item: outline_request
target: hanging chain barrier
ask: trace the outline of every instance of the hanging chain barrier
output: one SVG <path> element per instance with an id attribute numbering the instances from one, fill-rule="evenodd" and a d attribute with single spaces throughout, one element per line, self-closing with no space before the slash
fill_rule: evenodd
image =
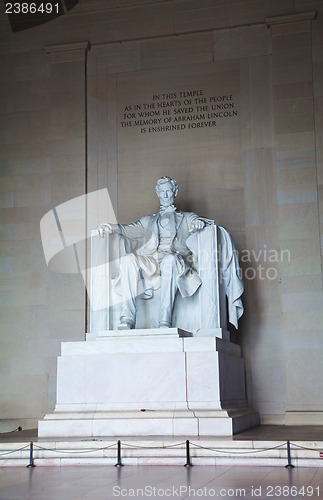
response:
<path id="1" fill-rule="evenodd" d="M 0 453 L 0 457 L 3 456 L 18 452 L 26 449 L 30 447 L 30 444 L 27 444 L 27 445 L 21 448 L 12 450 L 2 453 Z"/>
<path id="2" fill-rule="evenodd" d="M 191 442 L 192 445 L 198 448 L 199 448 L 224 454 L 235 455 L 259 453 L 266 451 L 270 451 L 276 449 L 284 447 L 287 443 L 286 442 L 271 448 L 262 448 L 257 450 L 247 451 L 228 451 L 215 448 L 205 447 L 202 446 Z"/>
<path id="3" fill-rule="evenodd" d="M 117 451 L 117 461 L 115 465 L 116 467 L 120 467 L 124 465 L 122 462 L 122 446 L 126 449 L 144 449 L 148 450 L 169 449 L 174 449 L 181 447 L 185 449 L 186 453 L 186 462 L 183 466 L 190 467 L 193 465 L 191 461 L 191 449 L 200 449 L 229 456 L 240 455 L 238 456 L 260 453 L 273 450 L 287 448 L 287 462 L 286 468 L 293 468 L 291 456 L 291 446 L 294 449 L 302 449 L 311 451 L 320 452 L 319 448 L 312 448 L 299 445 L 295 443 L 291 443 L 289 440 L 273 447 L 249 450 L 244 451 L 228 450 L 204 446 L 188 440 L 173 444 L 158 446 L 145 446 L 124 442 L 119 440 L 111 444 L 103 447 L 83 448 L 79 450 L 69 450 L 57 448 L 46 448 L 32 442 L 20 448 L 0 453 L 0 457 L 23 451 L 29 449 L 29 463 L 26 467 L 35 467 L 34 460 L 34 449 L 38 450 L 62 454 L 76 455 L 107 450 L 116 447 Z"/>
<path id="4" fill-rule="evenodd" d="M 116 443 L 111 444 L 111 445 L 99 448 L 88 448 L 80 450 L 73 451 L 60 449 L 58 448 L 45 448 L 34 444 L 34 447 L 41 450 L 68 454 L 73 454 L 88 453 L 96 451 L 100 451 L 108 449 L 113 447 L 117 445 L 117 443 Z"/>

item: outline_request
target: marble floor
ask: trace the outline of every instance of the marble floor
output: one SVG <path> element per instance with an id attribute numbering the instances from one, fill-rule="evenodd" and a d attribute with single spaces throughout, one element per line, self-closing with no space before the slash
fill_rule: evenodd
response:
<path id="1" fill-rule="evenodd" d="M 288 469 L 281 467 L 198 466 L 189 468 L 181 466 L 146 466 L 117 468 L 109 466 L 73 467 L 55 467 L 23 468 L 19 467 L 5 468 L 0 471 L 0 500 L 77 500 L 81 499 L 104 500 L 119 498 L 156 498 L 186 499 L 197 498 L 252 499 L 290 498 L 297 499 L 323 499 L 323 469 L 309 468 Z"/>
<path id="2" fill-rule="evenodd" d="M 0 468 L 0 500 L 77 500 L 81 499 L 106 500 L 117 498 L 153 498 L 190 499 L 194 498 L 255 499 L 287 498 L 292 499 L 323 499 L 323 468 L 309 467 L 299 467 L 287 470 L 284 466 L 223 466 L 195 466 L 188 468 L 181 466 L 127 466 L 116 468 L 110 465 L 106 466 L 93 466 L 37 467 L 33 468 L 19 467 L 8 467 Z M 323 441 L 323 426 L 261 426 L 239 434 L 231 439 L 263 441 L 286 440 Z M 20 442 L 37 441 L 37 430 L 28 430 L 19 432 L 0 434 L 0 442 Z"/>

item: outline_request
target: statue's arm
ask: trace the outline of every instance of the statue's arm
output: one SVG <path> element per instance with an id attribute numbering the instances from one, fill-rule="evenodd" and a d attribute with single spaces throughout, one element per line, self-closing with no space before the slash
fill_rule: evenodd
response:
<path id="1" fill-rule="evenodd" d="M 116 233 L 121 234 L 120 229 L 118 224 L 104 223 L 103 223 L 98 226 L 95 229 L 91 230 L 91 236 L 98 236 L 102 239 L 104 237 L 106 233 L 111 234 Z"/>
<path id="2" fill-rule="evenodd" d="M 188 225 L 190 233 L 193 233 L 201 230 L 208 225 L 214 225 L 214 220 L 209 219 L 200 216 L 195 213 L 191 213 L 189 214 Z"/>
<path id="3" fill-rule="evenodd" d="M 121 224 L 101 223 L 98 227 L 91 231 L 91 236 L 98 236 L 102 238 L 107 234 L 119 234 L 125 237 L 132 237 L 134 228 L 138 228 L 143 226 L 140 219 L 137 221 L 132 223 L 126 224 Z"/>

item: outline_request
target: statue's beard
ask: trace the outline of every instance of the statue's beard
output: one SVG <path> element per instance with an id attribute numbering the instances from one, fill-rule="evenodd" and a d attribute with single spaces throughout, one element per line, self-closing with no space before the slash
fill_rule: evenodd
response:
<path id="1" fill-rule="evenodd" d="M 159 213 L 160 211 L 160 213 L 171 212 L 175 212 L 176 210 L 176 206 L 173 204 L 165 206 L 164 205 L 160 205 Z"/>

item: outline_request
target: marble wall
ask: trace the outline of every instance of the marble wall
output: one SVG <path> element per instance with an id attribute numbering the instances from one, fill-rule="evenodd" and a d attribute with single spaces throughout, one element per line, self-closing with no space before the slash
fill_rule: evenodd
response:
<path id="1" fill-rule="evenodd" d="M 77 196 L 108 186 L 112 204 L 120 222 L 128 222 L 158 209 L 154 186 L 159 175 L 173 175 L 179 183 L 178 207 L 212 217 L 230 231 L 238 248 L 246 285 L 245 300 L 246 311 L 238 336 L 244 353 L 249 400 L 260 413 L 263 423 L 316 423 L 322 420 L 323 388 L 318 376 L 322 354 L 322 251 L 323 169 L 322 121 L 323 91 L 323 5 L 321 0 L 285 0 L 266 2 L 227 0 L 178 0 L 158 2 L 127 1 L 118 8 L 111 2 L 82 0 L 69 14 L 32 30 L 13 34 L 3 12 L 0 17 L 1 99 L 1 133 L 0 137 L 1 173 L 1 297 L 0 426 L 7 431 L 16 425 L 31 426 L 55 405 L 56 361 L 62 340 L 84 340 L 86 327 L 85 289 L 81 275 L 49 273 L 43 256 L 39 230 L 40 218 L 55 206 Z M 216 119 L 216 126 L 188 128 L 189 122 L 172 122 L 187 128 L 170 131 L 142 132 L 146 125 L 134 125 L 139 111 L 166 110 L 166 106 L 146 108 L 142 105 L 176 100 L 162 95 L 176 92 L 178 101 L 205 97 L 207 102 L 193 102 L 195 115 L 212 112 L 211 96 L 232 95 L 236 115 Z M 178 97 L 180 92 L 202 90 L 204 95 Z M 126 107 L 138 105 L 135 119 L 127 117 Z M 171 106 L 171 117 L 183 105 Z M 208 106 L 208 110 L 196 110 L 196 105 Z M 151 116 L 162 120 L 168 114 Z M 207 117 L 192 122 L 213 121 Z"/>

